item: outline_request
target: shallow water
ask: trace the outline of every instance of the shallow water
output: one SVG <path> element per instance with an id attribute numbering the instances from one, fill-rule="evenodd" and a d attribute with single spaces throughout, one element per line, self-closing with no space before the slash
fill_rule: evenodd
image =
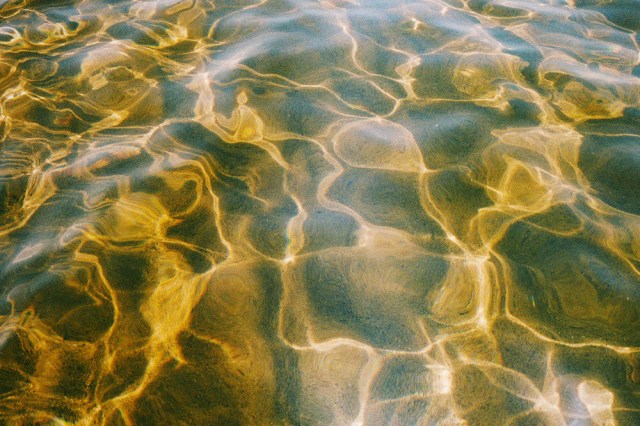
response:
<path id="1" fill-rule="evenodd" d="M 2 0 L 0 8 L 0 424 L 437 425 L 640 425 L 640 418 L 640 3 L 636 0 L 505 1 L 475 0 L 378 1 L 301 0 L 227 1 L 86 1 Z"/>

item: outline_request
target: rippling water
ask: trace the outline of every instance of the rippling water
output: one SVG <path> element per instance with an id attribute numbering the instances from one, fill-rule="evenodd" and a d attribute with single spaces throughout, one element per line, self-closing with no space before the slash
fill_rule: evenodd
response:
<path id="1" fill-rule="evenodd" d="M 1 0 L 0 5 L 0 424 L 437 425 L 640 425 L 640 3 L 636 0 L 435 0 L 415 1 L 265 0 L 261 2 L 212 0 L 102 1 Z"/>

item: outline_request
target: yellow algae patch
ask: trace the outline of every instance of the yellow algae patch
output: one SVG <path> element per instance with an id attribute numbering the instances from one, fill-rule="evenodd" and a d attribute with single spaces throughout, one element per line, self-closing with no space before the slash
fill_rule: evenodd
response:
<path id="1" fill-rule="evenodd" d="M 507 159 L 507 170 L 499 186 L 500 192 L 500 203 L 508 206 L 512 208 L 518 208 L 530 211 L 542 211 L 549 207 L 553 195 L 550 190 L 541 180 L 540 173 L 530 169 L 525 164 L 513 159 Z"/>
<path id="2" fill-rule="evenodd" d="M 263 134 L 264 125 L 262 121 L 253 110 L 245 106 L 240 106 L 238 109 L 238 126 L 234 136 L 237 140 L 250 141 L 257 139 L 261 139 Z"/>
<path id="3" fill-rule="evenodd" d="M 143 316 L 150 326 L 153 332 L 150 342 L 150 356 L 162 359 L 164 352 L 176 359 L 181 360 L 180 350 L 176 340 L 179 333 L 188 329 L 191 311 L 198 302 L 206 286 L 204 279 L 194 275 L 182 257 L 175 252 L 165 251 L 157 262 L 157 270 L 156 274 L 157 284 L 147 301 L 142 305 L 141 310 Z"/>
<path id="4" fill-rule="evenodd" d="M 550 91 L 553 96 L 552 103 L 566 116 L 579 122 L 592 119 L 616 118 L 623 115 L 625 108 L 638 105 L 640 101 L 640 79 L 610 68 L 601 68 L 596 71 L 591 69 L 586 65 L 564 55 L 555 55 L 541 63 L 540 72 L 542 77 L 540 82 L 541 86 Z"/>
<path id="5" fill-rule="evenodd" d="M 564 114 L 568 116 L 579 120 L 584 119 L 603 118 L 616 117 L 621 116 L 624 110 L 627 106 L 618 95 L 604 88 L 598 87 L 591 89 L 585 85 L 577 81 L 572 81 L 566 85 L 558 97 L 557 104 Z"/>
<path id="6" fill-rule="evenodd" d="M 485 153 L 485 161 L 492 161 L 494 165 L 489 171 L 487 183 L 496 190 L 487 192 L 500 204 L 528 211 L 540 211 L 549 207 L 552 201 L 567 201 L 571 194 L 587 185 L 578 166 L 579 150 L 582 139 L 580 135 L 571 129 L 560 126 L 547 126 L 543 127 L 493 132 L 501 141 Z"/>
<path id="7" fill-rule="evenodd" d="M 411 132 L 402 126 L 386 120 L 372 119 L 352 123 L 344 127 L 335 135 L 333 142 L 335 151 L 342 160 L 351 165 L 357 167 L 392 170 L 416 173 L 426 170 L 420 151 Z"/>
<path id="8" fill-rule="evenodd" d="M 216 114 L 217 121 L 225 128 L 233 132 L 232 141 L 256 142 L 261 140 L 263 136 L 264 124 L 262 120 L 258 115 L 251 107 L 247 106 L 248 98 L 245 91 L 241 91 L 236 98 L 237 106 L 229 118 L 224 117 L 222 114 Z"/>
<path id="9" fill-rule="evenodd" d="M 508 81 L 510 82 L 523 80 L 519 70 L 522 66 L 522 61 L 517 57 L 504 54 L 468 54 L 461 57 L 454 72 L 453 81 L 454 86 L 460 91 L 479 100 L 478 98 L 495 98 L 500 90 L 499 85 L 501 81 Z"/>
<path id="10" fill-rule="evenodd" d="M 163 237 L 165 228 L 170 224 L 169 216 L 157 197 L 143 193 L 132 193 L 121 198 L 113 205 L 99 223 L 98 228 L 112 241 L 118 242 L 144 240 L 151 238 Z"/>
<path id="11" fill-rule="evenodd" d="M 470 255 L 462 259 L 451 258 L 446 275 L 436 290 L 430 294 L 426 303 L 435 319 L 439 322 L 445 324 L 466 324 L 482 329 L 486 328 L 490 321 L 491 312 L 496 301 L 492 299 L 492 283 L 495 278 L 493 270 L 483 258 L 474 259 Z"/>

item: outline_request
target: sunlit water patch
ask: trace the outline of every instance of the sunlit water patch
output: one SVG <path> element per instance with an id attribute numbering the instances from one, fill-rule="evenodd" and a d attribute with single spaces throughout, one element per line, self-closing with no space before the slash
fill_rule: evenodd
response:
<path id="1" fill-rule="evenodd" d="M 636 1 L 510 1 L 504 0 L 340 1 L 86 0 L 82 1 L 0 0 L 0 424 L 437 425 L 639 425 L 640 417 L 640 3 Z"/>

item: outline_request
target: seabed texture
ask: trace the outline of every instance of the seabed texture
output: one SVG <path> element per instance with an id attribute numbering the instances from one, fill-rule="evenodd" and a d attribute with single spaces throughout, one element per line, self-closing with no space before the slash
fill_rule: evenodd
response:
<path id="1" fill-rule="evenodd" d="M 301 425 L 638 426 L 640 422 L 640 4 L 639 0 L 217 0 L 99 1 L 0 0 L 0 425 Z"/>

